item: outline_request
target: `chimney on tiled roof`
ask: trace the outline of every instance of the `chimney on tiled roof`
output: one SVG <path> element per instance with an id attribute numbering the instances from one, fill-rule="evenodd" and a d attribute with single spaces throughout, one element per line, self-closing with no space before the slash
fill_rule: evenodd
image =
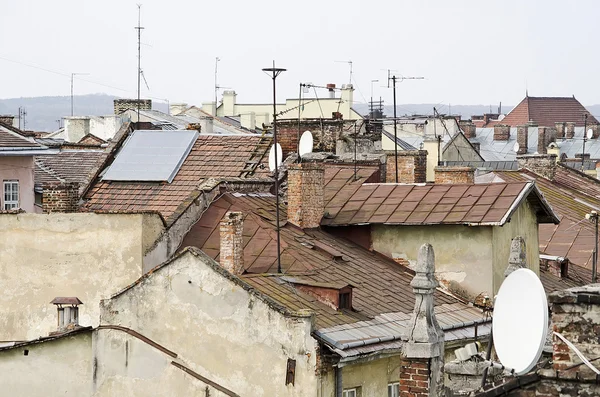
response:
<path id="1" fill-rule="evenodd" d="M 557 166 L 557 156 L 554 154 L 529 154 L 527 155 L 523 155 L 517 156 L 518 165 L 520 169 L 525 169 L 553 181 Z"/>
<path id="2" fill-rule="evenodd" d="M 245 128 L 252 130 L 255 130 L 256 126 L 256 113 L 254 112 L 251 112 L 247 113 L 241 114 L 240 121 L 242 127 Z"/>
<path id="3" fill-rule="evenodd" d="M 464 136 L 468 139 L 475 138 L 476 136 L 476 125 L 470 120 L 463 120 L 459 121 L 459 128 L 463 131 Z"/>
<path id="4" fill-rule="evenodd" d="M 187 103 L 173 103 L 169 105 L 169 114 L 172 115 L 177 115 L 182 113 L 187 110 L 188 106 Z"/>
<path id="5" fill-rule="evenodd" d="M 56 212 L 69 213 L 78 211 L 79 193 L 79 183 L 75 182 L 57 182 L 43 185 L 42 200 L 42 209 L 44 213 L 51 213 Z"/>
<path id="6" fill-rule="evenodd" d="M 517 155 L 522 155 L 527 153 L 528 151 L 528 137 L 529 127 L 526 123 L 526 125 L 523 125 L 517 126 L 517 142 L 519 146 L 519 148 L 517 152 Z"/>
<path id="7" fill-rule="evenodd" d="M 288 197 L 287 216 L 289 222 L 303 229 L 315 228 L 319 227 L 324 214 L 324 169 L 322 165 L 314 163 L 301 163 L 299 164 L 291 164 L 288 169 Z"/>
<path id="8" fill-rule="evenodd" d="M 566 258 L 554 256 L 540 255 L 540 268 L 559 278 L 567 278 L 568 276 L 569 260 Z"/>
<path id="9" fill-rule="evenodd" d="M 565 135 L 566 139 L 570 139 L 574 138 L 576 122 L 566 122 L 565 125 Z"/>
<path id="10" fill-rule="evenodd" d="M 201 122 L 200 123 L 201 129 L 201 133 L 206 134 L 212 134 L 214 131 L 214 117 L 210 116 L 201 116 L 200 118 Z"/>
<path id="11" fill-rule="evenodd" d="M 236 116 L 236 99 L 237 93 L 233 90 L 224 90 L 223 93 L 222 98 L 223 112 L 223 116 Z"/>
<path id="12" fill-rule="evenodd" d="M 237 275 L 241 275 L 244 271 L 243 230 L 243 212 L 230 211 L 225 214 L 220 223 L 220 248 L 219 261 L 220 265 L 232 274 Z"/>
<path id="13" fill-rule="evenodd" d="M 410 184 L 415 183 L 425 183 L 427 175 L 427 160 L 428 152 L 425 150 L 399 150 L 397 153 L 397 161 L 394 151 L 386 151 L 386 183 L 396 183 L 396 163 L 398 170 L 398 183 L 406 183 Z"/>
<path id="14" fill-rule="evenodd" d="M 435 260 L 433 248 L 428 244 L 424 244 L 419 250 L 417 262 L 415 269 L 415 276 L 411 282 L 416 299 L 414 309 L 407 329 L 406 342 L 403 348 L 403 357 L 400 368 L 400 387 L 407 395 L 424 396 L 440 396 L 444 387 L 444 334 L 437 321 L 434 311 L 434 292 L 438 285 L 435 275 Z"/>
<path id="15" fill-rule="evenodd" d="M 565 132 L 566 128 L 565 122 L 555 122 L 555 127 L 557 131 L 557 138 L 562 139 L 565 137 Z"/>
<path id="16" fill-rule="evenodd" d="M 49 333 L 51 336 L 80 328 L 78 306 L 84 304 L 76 297 L 56 297 L 49 303 L 56 305 L 57 309 L 57 331 Z"/>
<path id="17" fill-rule="evenodd" d="M 435 184 L 474 184 L 475 168 L 467 166 L 436 166 L 435 169 Z"/>
<path id="18" fill-rule="evenodd" d="M 493 140 L 496 141 L 508 141 L 510 138 L 510 125 L 497 124 L 495 125 L 494 126 L 494 131 Z"/>

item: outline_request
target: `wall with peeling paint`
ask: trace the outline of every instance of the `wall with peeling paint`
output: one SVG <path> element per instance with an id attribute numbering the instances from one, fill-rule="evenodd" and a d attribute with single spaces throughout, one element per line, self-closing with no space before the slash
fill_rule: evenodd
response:
<path id="1" fill-rule="evenodd" d="M 96 326 L 99 322 L 99 302 L 142 276 L 142 255 L 161 230 L 161 221 L 157 215 L 128 214 L 54 213 L 50 214 L 0 214 L 0 292 L 0 341 L 35 339 L 56 330 L 57 316 L 55 306 L 48 303 L 56 296 L 77 296 L 84 304 L 80 309 L 80 324 Z"/>
<path id="2" fill-rule="evenodd" d="M 133 329 L 178 354 L 178 359 L 194 371 L 242 396 L 315 396 L 318 388 L 318 379 L 316 375 L 316 341 L 310 336 L 314 318 L 306 312 L 297 315 L 285 314 L 273 303 L 269 304 L 243 283 L 220 268 L 218 264 L 199 251 L 186 251 L 170 263 L 155 270 L 133 287 L 102 303 L 101 324 L 118 324 Z M 121 377 L 127 372 L 123 366 L 126 356 L 121 342 L 110 341 L 120 353 L 113 361 L 99 356 L 101 362 L 116 361 L 112 367 L 112 377 L 107 374 L 97 388 L 109 394 L 114 391 L 107 382 Z M 288 358 L 296 360 L 295 386 L 285 384 L 287 363 Z M 145 376 L 156 378 L 164 376 L 164 371 L 174 370 L 167 366 L 160 368 L 144 368 Z M 121 380 L 121 382 L 132 382 L 130 386 L 121 384 L 119 391 L 134 387 L 135 377 Z M 100 349 L 97 354 L 103 354 L 107 349 Z"/>

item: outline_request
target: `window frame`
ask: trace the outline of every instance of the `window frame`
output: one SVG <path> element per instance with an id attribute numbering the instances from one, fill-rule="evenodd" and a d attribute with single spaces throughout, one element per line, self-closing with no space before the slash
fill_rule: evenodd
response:
<path id="1" fill-rule="evenodd" d="M 342 396 L 345 397 L 358 397 L 358 389 L 356 388 L 347 388 L 349 389 L 344 389 L 343 392 Z M 351 391 L 354 394 L 350 395 Z"/>
<path id="2" fill-rule="evenodd" d="M 2 198 L 3 200 L 2 205 L 2 209 L 6 211 L 11 210 L 20 209 L 20 184 L 19 180 L 3 180 L 3 187 Z M 7 195 L 10 195 L 9 199 L 7 201 Z M 16 195 L 16 200 L 14 199 Z"/>
<path id="3" fill-rule="evenodd" d="M 400 393 L 399 386 L 399 382 L 390 382 L 392 383 L 388 383 L 388 397 L 399 397 Z M 395 395 L 394 392 L 394 387 L 395 389 Z"/>

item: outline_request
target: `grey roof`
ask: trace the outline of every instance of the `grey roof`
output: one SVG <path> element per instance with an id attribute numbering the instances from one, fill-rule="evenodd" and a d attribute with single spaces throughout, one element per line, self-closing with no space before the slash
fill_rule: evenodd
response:
<path id="1" fill-rule="evenodd" d="M 508 141 L 493 141 L 494 128 L 478 128 L 476 131 L 476 137 L 469 140 L 474 143 L 480 143 L 480 153 L 486 161 L 496 161 L 507 160 L 512 161 L 516 160 L 516 154 L 514 151 L 514 147 L 517 140 L 517 130 L 514 126 L 510 131 L 510 137 Z M 564 152 L 568 158 L 574 158 L 576 154 L 581 153 L 583 148 L 583 127 L 575 127 L 575 136 L 571 139 L 557 139 L 557 143 L 560 149 L 561 156 Z M 528 134 L 528 154 L 537 153 L 538 135 L 538 127 L 529 127 Z M 590 154 L 590 158 L 600 158 L 600 140 L 596 139 L 586 141 L 585 148 L 585 152 Z"/>
<path id="2" fill-rule="evenodd" d="M 566 166 L 577 170 L 581 170 L 581 161 L 567 161 L 561 163 Z M 584 170 L 596 170 L 596 165 L 597 161 L 593 160 L 584 160 Z"/>
<path id="3" fill-rule="evenodd" d="M 153 124 L 158 126 L 164 130 L 183 130 L 187 128 L 189 124 L 198 124 L 203 123 L 201 119 L 184 113 L 177 115 L 172 115 L 156 110 L 140 110 L 140 114 L 148 118 L 155 120 Z M 213 134 L 222 134 L 243 133 L 250 130 L 242 129 L 240 126 L 234 125 L 234 120 L 229 120 L 225 121 L 218 117 L 213 118 Z"/>
<path id="4" fill-rule="evenodd" d="M 121 181 L 165 181 L 171 183 L 199 135 L 197 131 L 191 130 L 163 131 L 159 130 L 136 130 L 129 137 L 104 175 L 102 180 Z"/>
<path id="5" fill-rule="evenodd" d="M 476 168 L 480 168 L 492 170 L 519 170 L 517 161 L 444 161 L 443 164 L 445 166 L 467 166 Z"/>

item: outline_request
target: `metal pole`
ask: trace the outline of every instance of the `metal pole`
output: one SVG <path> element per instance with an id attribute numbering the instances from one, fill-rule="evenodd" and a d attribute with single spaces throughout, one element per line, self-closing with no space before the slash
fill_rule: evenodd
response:
<path id="1" fill-rule="evenodd" d="M 144 29 L 141 25 L 141 4 L 138 4 L 138 25 L 136 28 L 138 32 L 138 63 L 137 96 L 137 122 L 140 123 L 140 102 L 141 98 L 140 94 L 141 84 L 141 30 Z"/>
<path id="2" fill-rule="evenodd" d="M 592 277 L 592 283 L 596 283 L 597 281 L 597 271 L 598 249 L 598 222 L 599 218 L 598 217 L 598 213 L 596 213 L 594 217 L 595 227 L 595 248 L 593 260 Z"/>
<path id="3" fill-rule="evenodd" d="M 493 343 L 493 335 L 491 329 L 490 332 L 487 349 L 486 352 L 486 361 L 489 361 L 491 358 L 491 354 Z M 488 373 L 488 367 L 485 367 L 483 373 L 481 387 L 482 388 L 485 386 Z"/>
<path id="4" fill-rule="evenodd" d="M 297 141 L 297 145 L 298 163 L 302 162 L 301 161 L 300 151 L 300 147 L 301 125 L 301 107 L 302 93 L 303 85 L 301 82 L 299 85 L 299 92 L 298 113 L 298 122 Z"/>
<path id="5" fill-rule="evenodd" d="M 587 126 L 587 114 L 588 113 L 584 114 L 584 122 L 583 141 L 583 146 L 581 164 L 581 171 L 584 172 L 585 172 L 584 164 L 585 154 L 585 145 L 587 138 L 587 130 L 586 132 Z"/>
<path id="6" fill-rule="evenodd" d="M 74 73 L 71 73 L 71 116 L 75 115 L 74 114 L 73 96 L 73 87 Z"/>
<path id="7" fill-rule="evenodd" d="M 398 166 L 397 159 L 398 155 L 397 142 L 397 116 L 396 95 L 396 75 L 392 76 L 393 86 L 393 91 L 394 123 L 394 149 L 395 161 L 394 159 L 395 165 L 395 183 L 398 183 Z"/>
<path id="8" fill-rule="evenodd" d="M 355 120 L 354 127 L 354 176 L 355 182 L 358 178 L 357 177 L 357 123 Z"/>

